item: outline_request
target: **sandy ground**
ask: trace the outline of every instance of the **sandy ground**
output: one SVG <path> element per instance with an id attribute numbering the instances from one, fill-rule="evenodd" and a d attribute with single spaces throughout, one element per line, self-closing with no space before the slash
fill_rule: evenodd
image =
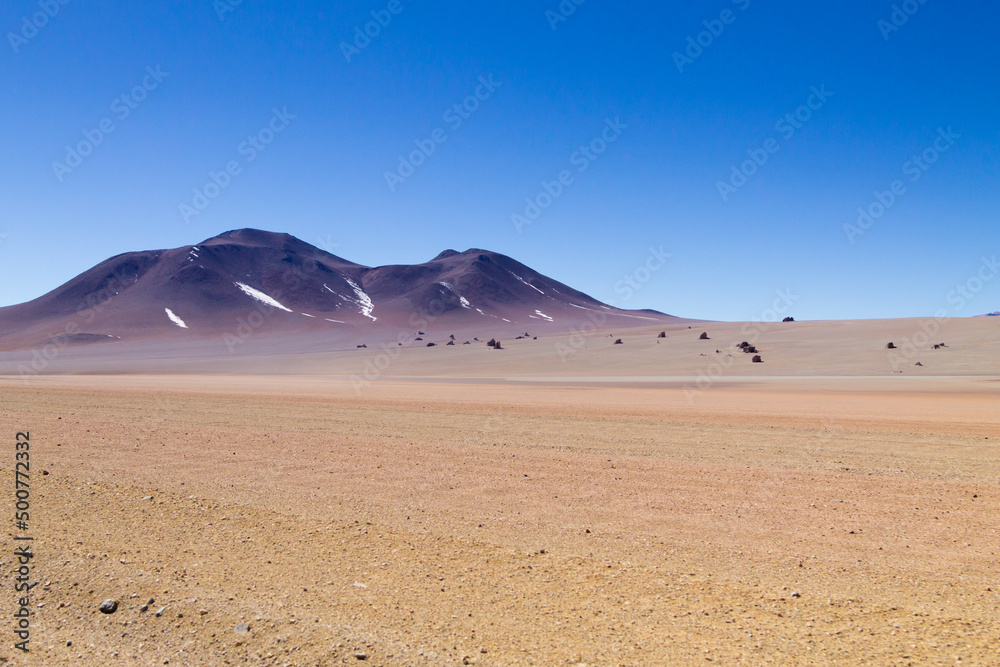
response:
<path id="1" fill-rule="evenodd" d="M 798 380 L 713 387 L 692 404 L 682 387 L 379 381 L 358 395 L 348 380 L 294 377 L 90 376 L 0 381 L 3 419 L 9 431 L 30 429 L 33 446 L 35 577 L 31 655 L 21 655 L 7 638 L 0 655 L 11 664 L 64 665 L 587 664 L 997 664 L 1000 582 L 997 578 L 1000 383 L 977 380 L 910 380 L 873 392 L 870 381 Z M 11 619 L 13 600 L 8 538 L 3 566 L 4 616 Z M 107 597 L 120 601 L 116 614 L 102 615 L 96 607 Z"/>
<path id="2" fill-rule="evenodd" d="M 319 336 L 272 336 L 263 326 L 243 339 L 223 336 L 42 347 L 38 349 L 0 352 L 0 375 L 25 375 L 83 373 L 211 373 L 356 377 L 363 381 L 399 378 L 544 379 L 659 378 L 707 383 L 744 378 L 804 377 L 1000 377 L 1000 318 L 926 319 L 774 323 L 701 323 L 599 331 L 585 321 L 576 332 L 547 333 L 542 325 L 524 325 L 533 336 L 519 340 L 487 327 L 461 330 L 428 326 L 421 340 L 397 345 L 394 334 L 381 333 L 389 342 L 360 337 L 369 347 L 361 349 Z M 735 348 L 743 340 L 757 347 L 764 363 L 752 363 L 752 356 Z M 491 351 L 484 344 L 494 336 L 502 341 L 504 350 Z M 932 345 L 944 342 L 948 347 L 934 350 Z M 707 341 L 698 339 L 702 331 L 710 335 Z M 886 350 L 888 341 L 896 344 L 896 350 Z M 458 344 L 448 347 L 451 334 Z"/>
<path id="3" fill-rule="evenodd" d="M 107 359 L 103 374 L 0 377 L 0 420 L 7 432 L 6 469 L 13 470 L 16 431 L 31 432 L 33 573 L 30 655 L 14 649 L 14 523 L 9 522 L 0 568 L 4 630 L 0 663 L 20 665 L 460 665 L 896 664 L 1000 665 L 1000 582 L 995 564 L 1000 543 L 1000 359 L 994 322 L 955 321 L 940 333 L 945 350 L 916 349 L 925 366 L 892 371 L 883 339 L 902 341 L 914 322 L 804 324 L 796 333 L 773 327 L 756 340 L 767 360 L 710 370 L 741 334 L 740 325 L 710 325 L 711 342 L 683 329 L 659 343 L 647 332 L 631 332 L 620 347 L 594 333 L 565 360 L 557 348 L 571 337 L 513 342 L 502 352 L 455 348 L 411 349 L 366 379 L 358 370 L 386 351 L 274 356 L 267 374 L 228 359 L 184 361 L 164 350 L 160 362 L 174 372 L 157 374 L 125 355 Z M 119 601 L 115 614 L 98 612 L 105 598 Z M 5 509 L 15 511 L 12 474 Z"/>

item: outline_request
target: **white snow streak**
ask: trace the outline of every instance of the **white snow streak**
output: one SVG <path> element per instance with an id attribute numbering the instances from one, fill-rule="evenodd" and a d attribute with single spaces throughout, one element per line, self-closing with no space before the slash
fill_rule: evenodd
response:
<path id="1" fill-rule="evenodd" d="M 368 295 L 363 291 L 359 285 L 349 278 L 345 276 L 344 278 L 354 291 L 357 297 L 356 302 L 360 309 L 362 315 L 375 321 L 378 319 L 371 314 L 374 308 L 374 304 Z"/>
<path id="2" fill-rule="evenodd" d="M 457 296 L 458 296 L 461 306 L 466 309 L 471 309 L 471 303 L 464 297 L 458 294 L 454 286 L 448 283 L 444 282 L 439 282 L 438 284 L 444 287 Z"/>
<path id="3" fill-rule="evenodd" d="M 187 329 L 188 327 L 184 321 L 178 316 L 168 308 L 165 309 L 166 314 L 171 321 L 179 327 Z"/>
<path id="4" fill-rule="evenodd" d="M 519 281 L 527 286 L 544 295 L 545 293 L 541 290 L 528 282 L 513 272 L 508 270 L 509 273 L 513 276 Z"/>
<path id="5" fill-rule="evenodd" d="M 555 321 L 551 317 L 545 314 L 539 310 L 535 310 L 535 313 L 542 318 L 550 322 L 551 322 Z"/>
<path id="6" fill-rule="evenodd" d="M 329 286 L 324 283 L 323 287 L 328 291 L 333 294 L 337 296 L 341 299 L 345 301 L 349 300 L 348 298 L 343 295 L 340 294 L 331 289 Z"/>
<path id="7" fill-rule="evenodd" d="M 235 282 L 234 284 L 250 297 L 261 302 L 288 312 L 294 312 L 283 305 L 276 300 L 262 292 L 240 282 Z"/>

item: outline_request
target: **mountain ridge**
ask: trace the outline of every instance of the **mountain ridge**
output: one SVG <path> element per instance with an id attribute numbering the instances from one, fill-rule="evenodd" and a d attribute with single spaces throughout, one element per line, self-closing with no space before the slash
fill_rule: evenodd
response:
<path id="1" fill-rule="evenodd" d="M 230 230 L 193 245 L 122 253 L 112 256 L 34 300 L 0 309 L 0 350 L 35 345 L 66 335 L 76 343 L 167 336 L 212 336 L 231 331 L 255 312 L 267 314 L 261 331 L 324 333 L 341 342 L 372 335 L 373 327 L 384 334 L 413 329 L 415 322 L 464 329 L 519 330 L 525 326 L 553 331 L 572 330 L 591 320 L 622 327 L 682 320 L 653 310 L 634 311 L 615 308 L 502 254 L 480 248 L 444 250 L 428 262 L 369 267 L 338 256 L 285 233 L 245 228 Z"/>

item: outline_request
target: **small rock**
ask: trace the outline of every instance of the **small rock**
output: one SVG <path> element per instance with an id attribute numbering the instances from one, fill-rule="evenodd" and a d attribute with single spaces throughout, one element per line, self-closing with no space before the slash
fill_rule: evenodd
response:
<path id="1" fill-rule="evenodd" d="M 250 629 L 248 625 L 243 622 L 241 622 L 236 625 L 234 629 L 234 633 L 239 634 L 244 634 L 248 633 Z"/>
<path id="2" fill-rule="evenodd" d="M 144 501 L 152 500 L 153 498 L 153 496 L 149 495 L 147 496 L 145 496 L 141 499 Z"/>
<path id="3" fill-rule="evenodd" d="M 149 606 L 145 604 L 144 604 L 139 607 L 139 611 L 143 613 L 147 612 L 149 608 Z"/>
<path id="4" fill-rule="evenodd" d="M 361 651 L 356 651 L 353 655 L 356 659 L 361 660 L 367 660 L 367 654 Z"/>
<path id="5" fill-rule="evenodd" d="M 166 607 L 161 607 L 155 614 L 156 617 L 162 617 L 162 616 L 165 611 Z"/>
<path id="6" fill-rule="evenodd" d="M 105 614 L 112 614 L 116 612 L 118 608 L 118 601 L 111 599 L 107 599 L 102 602 L 99 607 L 99 611 Z"/>
<path id="7" fill-rule="evenodd" d="M 791 593 L 791 597 L 795 598 L 799 598 L 802 596 L 801 595 L 798 591 L 794 591 Z"/>

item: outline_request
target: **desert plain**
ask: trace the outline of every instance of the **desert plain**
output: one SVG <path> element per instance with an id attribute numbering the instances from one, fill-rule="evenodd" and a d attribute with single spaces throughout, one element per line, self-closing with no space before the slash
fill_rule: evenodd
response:
<path id="1" fill-rule="evenodd" d="M 442 344 L 434 348 L 324 350 L 316 344 L 281 350 L 260 336 L 235 354 L 185 354 L 168 345 L 68 348 L 42 373 L 17 374 L 18 356 L 1 357 L 0 408 L 13 469 L 15 432 L 31 431 L 33 571 L 31 652 L 13 649 L 12 521 L 0 565 L 6 623 L 0 661 L 12 665 L 837 665 L 995 665 L 1000 663 L 1000 460 L 1000 330 L 994 317 L 938 322 L 930 339 L 921 320 L 771 324 L 749 328 L 765 361 L 756 365 L 734 347 L 749 331 L 744 324 L 679 324 L 657 339 L 658 327 L 504 339 L 504 349 Z M 884 349 L 890 340 L 920 342 L 901 353 Z M 107 598 L 119 602 L 114 614 L 98 611 Z"/>

